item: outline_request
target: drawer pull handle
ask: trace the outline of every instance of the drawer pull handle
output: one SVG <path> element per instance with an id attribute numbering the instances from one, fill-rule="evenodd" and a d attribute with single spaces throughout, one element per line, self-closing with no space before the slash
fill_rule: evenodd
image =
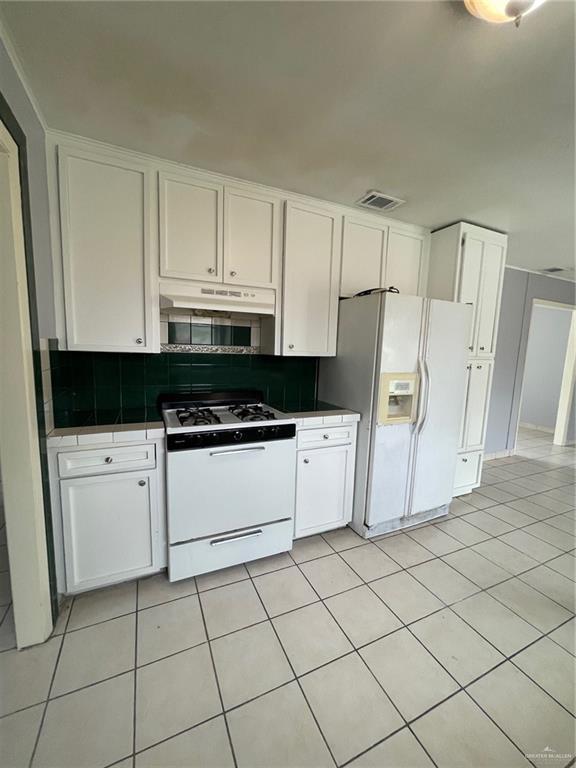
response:
<path id="1" fill-rule="evenodd" d="M 466 462 L 467 464 L 468 460 L 467 458 L 463 458 L 462 460 L 465 464 Z"/>
<path id="2" fill-rule="evenodd" d="M 216 539 L 210 541 L 210 546 L 216 546 L 227 543 L 255 537 L 262 535 L 263 532 L 261 528 L 253 531 L 249 532 Z"/>
<path id="3" fill-rule="evenodd" d="M 215 269 L 211 267 L 210 267 L 206 269 L 209 274 L 213 274 L 215 273 Z"/>
<path id="4" fill-rule="evenodd" d="M 255 447 L 251 447 L 239 448 L 230 450 L 216 451 L 210 452 L 209 456 L 219 456 L 236 454 L 254 452 L 264 451 L 266 446 L 257 446 Z"/>
<path id="5" fill-rule="evenodd" d="M 328 434 L 324 434 L 323 437 L 324 440 L 328 440 L 330 436 Z"/>
<path id="6" fill-rule="evenodd" d="M 109 456 L 105 458 L 105 463 L 107 464 L 111 464 L 113 462 L 113 458 Z"/>
<path id="7" fill-rule="evenodd" d="M 141 345 L 143 342 L 143 338 L 140 337 L 136 339 L 136 343 L 139 345 Z"/>
<path id="8" fill-rule="evenodd" d="M 288 347 L 290 349 L 294 349 L 294 344 L 289 344 Z"/>
<path id="9" fill-rule="evenodd" d="M 482 370 L 482 366 L 481 365 L 477 365 L 476 368 L 480 370 L 481 368 Z"/>
<path id="10" fill-rule="evenodd" d="M 483 351 L 485 350 L 485 347 L 484 346 L 480 346 L 480 350 Z"/>
<path id="11" fill-rule="evenodd" d="M 142 479 L 138 481 L 138 485 L 142 487 L 146 485 L 146 481 Z"/>
<path id="12" fill-rule="evenodd" d="M 311 461 L 307 458 L 306 457 L 303 461 L 304 464 L 309 464 L 310 462 Z"/>

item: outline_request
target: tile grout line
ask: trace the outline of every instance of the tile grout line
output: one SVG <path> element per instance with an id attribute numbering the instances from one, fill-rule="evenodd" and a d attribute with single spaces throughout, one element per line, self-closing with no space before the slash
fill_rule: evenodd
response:
<path id="1" fill-rule="evenodd" d="M 66 629 L 70 620 L 75 601 L 73 597 L 63 634 L 60 637 L 60 643 L 55 664 L 52 673 L 41 718 L 28 765 L 31 768 L 35 758 L 41 735 L 44 725 L 50 700 L 50 696 L 56 675 L 60 660 L 64 645 Z"/>
<path id="2" fill-rule="evenodd" d="M 282 650 L 293 675 L 293 680 L 288 682 L 296 682 L 317 728 L 335 766 L 339 766 L 335 758 L 331 748 L 309 701 L 301 684 L 298 676 L 295 671 L 291 661 L 278 633 L 273 621 L 258 590 L 256 583 L 248 571 L 250 580 L 269 622 L 276 638 Z M 312 585 L 310 586 L 320 602 L 320 597 Z M 312 603 L 306 605 L 316 604 L 317 600 Z M 295 567 L 299 570 L 298 566 L 295 562 Z M 297 610 L 305 606 L 300 606 Z"/>
<path id="3" fill-rule="evenodd" d="M 238 764 L 227 715 L 225 708 L 219 679 L 207 624 L 200 594 L 198 594 L 198 601 L 199 605 L 209 652 L 210 656 L 221 708 L 221 713 L 223 717 L 234 766 L 234 768 L 238 768 Z"/>
<path id="4" fill-rule="evenodd" d="M 132 768 L 135 768 L 136 762 L 136 742 L 137 720 L 137 702 L 138 668 L 138 640 L 139 618 L 139 580 L 136 583 L 135 608 L 134 646 L 133 691 L 133 711 L 132 726 L 133 730 L 132 737 L 132 754 L 131 756 Z"/>

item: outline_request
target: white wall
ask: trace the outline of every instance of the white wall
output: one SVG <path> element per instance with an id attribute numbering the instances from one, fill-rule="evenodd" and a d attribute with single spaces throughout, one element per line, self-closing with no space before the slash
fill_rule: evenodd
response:
<path id="1" fill-rule="evenodd" d="M 4 98 L 26 137 L 32 237 L 39 335 L 46 338 L 56 336 L 55 323 L 48 196 L 45 135 L 44 128 L 13 65 L 5 45 L 0 36 L 0 92 Z"/>
<path id="2" fill-rule="evenodd" d="M 534 305 L 528 340 L 520 414 L 520 423 L 532 425 L 553 431 L 555 426 L 572 313 L 565 309 Z"/>

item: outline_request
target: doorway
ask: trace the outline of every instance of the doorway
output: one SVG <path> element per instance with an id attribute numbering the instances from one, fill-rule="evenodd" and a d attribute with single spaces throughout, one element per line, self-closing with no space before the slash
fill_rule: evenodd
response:
<path id="1" fill-rule="evenodd" d="M 16 646 L 20 648 L 43 642 L 52 630 L 52 610 L 36 402 L 32 337 L 28 291 L 28 282 L 23 217 L 19 147 L 4 122 L 0 121 L 0 460 L 8 568 Z"/>
<path id="2" fill-rule="evenodd" d="M 576 372 L 576 309 L 571 305 L 535 299 L 532 309 L 523 379 L 518 429 L 525 436 L 528 430 L 535 440 L 543 440 L 547 443 L 560 447 L 572 445 L 576 440 L 576 421 L 574 387 Z"/>

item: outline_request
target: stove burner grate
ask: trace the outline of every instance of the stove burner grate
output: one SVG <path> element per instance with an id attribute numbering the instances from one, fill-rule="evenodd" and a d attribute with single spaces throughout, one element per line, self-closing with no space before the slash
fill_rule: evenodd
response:
<path id="1" fill-rule="evenodd" d="M 257 421 L 275 420 L 276 418 L 275 414 L 271 411 L 266 409 L 259 405 L 248 405 L 240 404 L 238 405 L 229 407 L 229 412 L 242 421 L 246 422 Z"/>
<path id="2" fill-rule="evenodd" d="M 182 426 L 198 426 L 221 423 L 220 419 L 210 408 L 195 408 L 193 409 L 178 409 L 176 412 L 177 418 Z"/>

